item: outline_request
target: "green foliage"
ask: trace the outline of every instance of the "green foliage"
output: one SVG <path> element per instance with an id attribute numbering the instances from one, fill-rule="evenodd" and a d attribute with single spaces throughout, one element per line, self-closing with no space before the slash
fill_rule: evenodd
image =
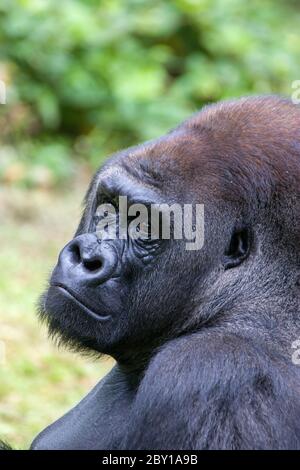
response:
<path id="1" fill-rule="evenodd" d="M 33 139 L 38 149 L 46 142 L 64 139 L 69 151 L 58 151 L 59 155 L 68 159 L 70 153 L 97 166 L 107 154 L 119 148 L 158 136 L 207 102 L 244 94 L 277 92 L 291 95 L 291 82 L 299 77 L 299 13 L 294 2 L 267 0 L 172 0 L 168 1 L 158 0 L 2 0 L 0 6 L 0 59 L 4 65 L 9 87 L 8 105 L 1 110 L 0 126 L 4 118 L 12 124 L 5 132 L 6 139 L 18 144 Z M 17 122 L 20 108 L 24 111 L 22 122 Z M 43 153 L 47 159 L 50 151 Z"/>

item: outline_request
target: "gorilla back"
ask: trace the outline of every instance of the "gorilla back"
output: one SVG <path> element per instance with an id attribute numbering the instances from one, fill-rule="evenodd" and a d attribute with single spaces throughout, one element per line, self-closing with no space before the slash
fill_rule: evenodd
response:
<path id="1" fill-rule="evenodd" d="M 73 349 L 108 354 L 116 360 L 116 366 L 77 406 L 41 433 L 31 445 L 35 449 L 300 449 L 300 369 L 292 360 L 292 343 L 300 337 L 300 249 L 300 109 L 287 100 L 272 96 L 246 98 L 208 106 L 163 137 L 116 154 L 96 173 L 86 197 L 84 214 L 74 238 L 62 251 L 40 305 L 40 316 L 48 325 L 50 333 Z M 114 208 L 120 221 L 119 196 L 127 197 L 131 209 L 138 203 L 150 207 L 163 203 L 168 205 L 203 204 L 205 217 L 203 249 L 187 251 L 185 240 L 175 237 L 173 229 L 170 239 L 149 236 L 149 225 L 145 237 L 137 239 L 107 236 L 107 227 L 100 238 L 97 233 L 100 204 L 108 204 Z"/>

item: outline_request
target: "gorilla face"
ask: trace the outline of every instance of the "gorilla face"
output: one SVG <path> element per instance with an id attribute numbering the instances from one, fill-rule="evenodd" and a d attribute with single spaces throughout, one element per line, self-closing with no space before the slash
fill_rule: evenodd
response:
<path id="1" fill-rule="evenodd" d="M 186 325 L 197 324 L 205 318 L 205 311 L 195 313 L 199 305 L 198 300 L 205 292 L 210 277 L 215 278 L 229 263 L 242 258 L 248 252 L 247 239 L 239 241 L 240 235 L 232 234 L 233 227 L 224 225 L 216 232 L 207 220 L 205 227 L 206 237 L 209 241 L 202 250 L 190 251 L 186 249 L 186 239 L 178 240 L 171 236 L 169 240 L 157 235 L 153 240 L 148 232 L 147 237 L 121 239 L 117 236 L 114 240 L 97 233 L 97 209 L 101 203 L 111 204 L 118 216 L 118 196 L 127 197 L 129 211 L 137 202 L 149 208 L 154 204 L 179 204 L 180 208 L 186 203 L 202 203 L 200 194 L 196 199 L 189 193 L 190 183 L 183 178 L 174 176 L 181 171 L 174 166 L 170 175 L 164 168 L 166 161 L 161 155 L 168 155 L 172 150 L 173 157 L 181 155 L 183 148 L 194 136 L 185 130 L 170 135 L 159 141 L 129 150 L 112 158 L 96 175 L 86 196 L 86 209 L 75 237 L 62 251 L 51 278 L 49 288 L 42 298 L 40 311 L 41 315 L 48 322 L 51 334 L 57 334 L 72 347 L 88 348 L 118 357 L 135 350 L 142 351 L 153 347 L 183 331 Z M 236 237 L 235 244 L 229 252 L 231 237 Z M 161 167 L 160 174 L 156 175 L 157 167 Z M 209 203 L 206 209 L 209 216 Z"/>
<path id="2" fill-rule="evenodd" d="M 279 208 L 285 206 L 276 194 L 278 208 L 274 210 L 274 199 L 270 189 L 284 185 L 296 194 L 300 189 L 282 178 L 293 174 L 283 166 L 291 164 L 291 152 L 289 162 L 278 159 L 278 148 L 282 153 L 292 140 L 278 131 L 272 137 L 273 147 L 270 151 L 270 130 L 282 125 L 279 113 L 277 127 L 268 119 L 268 110 L 273 109 L 274 98 L 256 98 L 209 107 L 162 138 L 114 155 L 95 176 L 86 197 L 85 210 L 75 237 L 62 251 L 51 278 L 48 290 L 42 297 L 40 305 L 41 318 L 48 323 L 51 335 L 57 335 L 70 346 L 109 354 L 118 359 L 134 354 L 142 354 L 187 331 L 194 331 L 214 316 L 233 311 L 237 301 L 245 305 L 250 297 L 254 298 L 261 287 L 264 273 L 272 255 L 272 247 L 281 235 L 271 226 L 281 216 L 281 225 L 289 236 L 285 243 L 286 248 L 296 236 L 295 217 L 289 210 L 290 221 Z M 154 204 L 205 205 L 205 236 L 203 249 L 187 251 L 185 239 L 146 236 L 140 239 L 99 237 L 97 231 L 99 204 L 110 204 L 119 213 L 119 196 L 127 197 L 129 208 L 138 203 L 149 207 Z M 292 133 L 296 122 L 291 105 L 279 100 L 278 108 L 290 107 Z M 245 284 L 251 285 L 252 292 L 245 290 Z M 277 165 L 277 173 L 269 171 Z M 264 244 L 267 236 L 270 249 Z M 253 122 L 248 130 L 246 123 Z M 281 260 L 278 251 L 275 258 Z M 282 180 L 275 180 L 279 174 Z"/>

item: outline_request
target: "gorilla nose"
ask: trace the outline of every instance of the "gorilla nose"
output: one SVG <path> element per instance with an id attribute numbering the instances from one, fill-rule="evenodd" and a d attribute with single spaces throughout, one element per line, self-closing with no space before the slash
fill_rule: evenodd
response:
<path id="1" fill-rule="evenodd" d="M 91 285 L 103 283 L 113 276 L 118 261 L 116 252 L 108 242 L 100 242 L 95 234 L 84 234 L 73 239 L 61 252 L 55 275 L 55 277 L 62 277 L 69 281 L 75 278 L 80 283 Z"/>

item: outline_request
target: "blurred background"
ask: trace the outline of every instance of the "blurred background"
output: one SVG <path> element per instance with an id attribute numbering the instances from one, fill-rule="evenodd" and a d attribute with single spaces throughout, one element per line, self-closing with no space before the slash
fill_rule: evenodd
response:
<path id="1" fill-rule="evenodd" d="M 0 91 L 5 89 L 6 95 L 0 105 L 0 363 L 0 436 L 11 442 L 18 448 L 26 448 L 36 433 L 76 403 L 112 365 L 109 359 L 93 362 L 55 348 L 48 339 L 45 329 L 38 324 L 35 313 L 35 304 L 60 249 L 71 237 L 80 217 L 81 203 L 90 175 L 108 155 L 116 150 L 160 135 L 200 108 L 205 103 L 247 94 L 279 93 L 291 96 L 291 83 L 300 78 L 300 8 L 297 0 L 167 0 L 0 0 Z"/>

